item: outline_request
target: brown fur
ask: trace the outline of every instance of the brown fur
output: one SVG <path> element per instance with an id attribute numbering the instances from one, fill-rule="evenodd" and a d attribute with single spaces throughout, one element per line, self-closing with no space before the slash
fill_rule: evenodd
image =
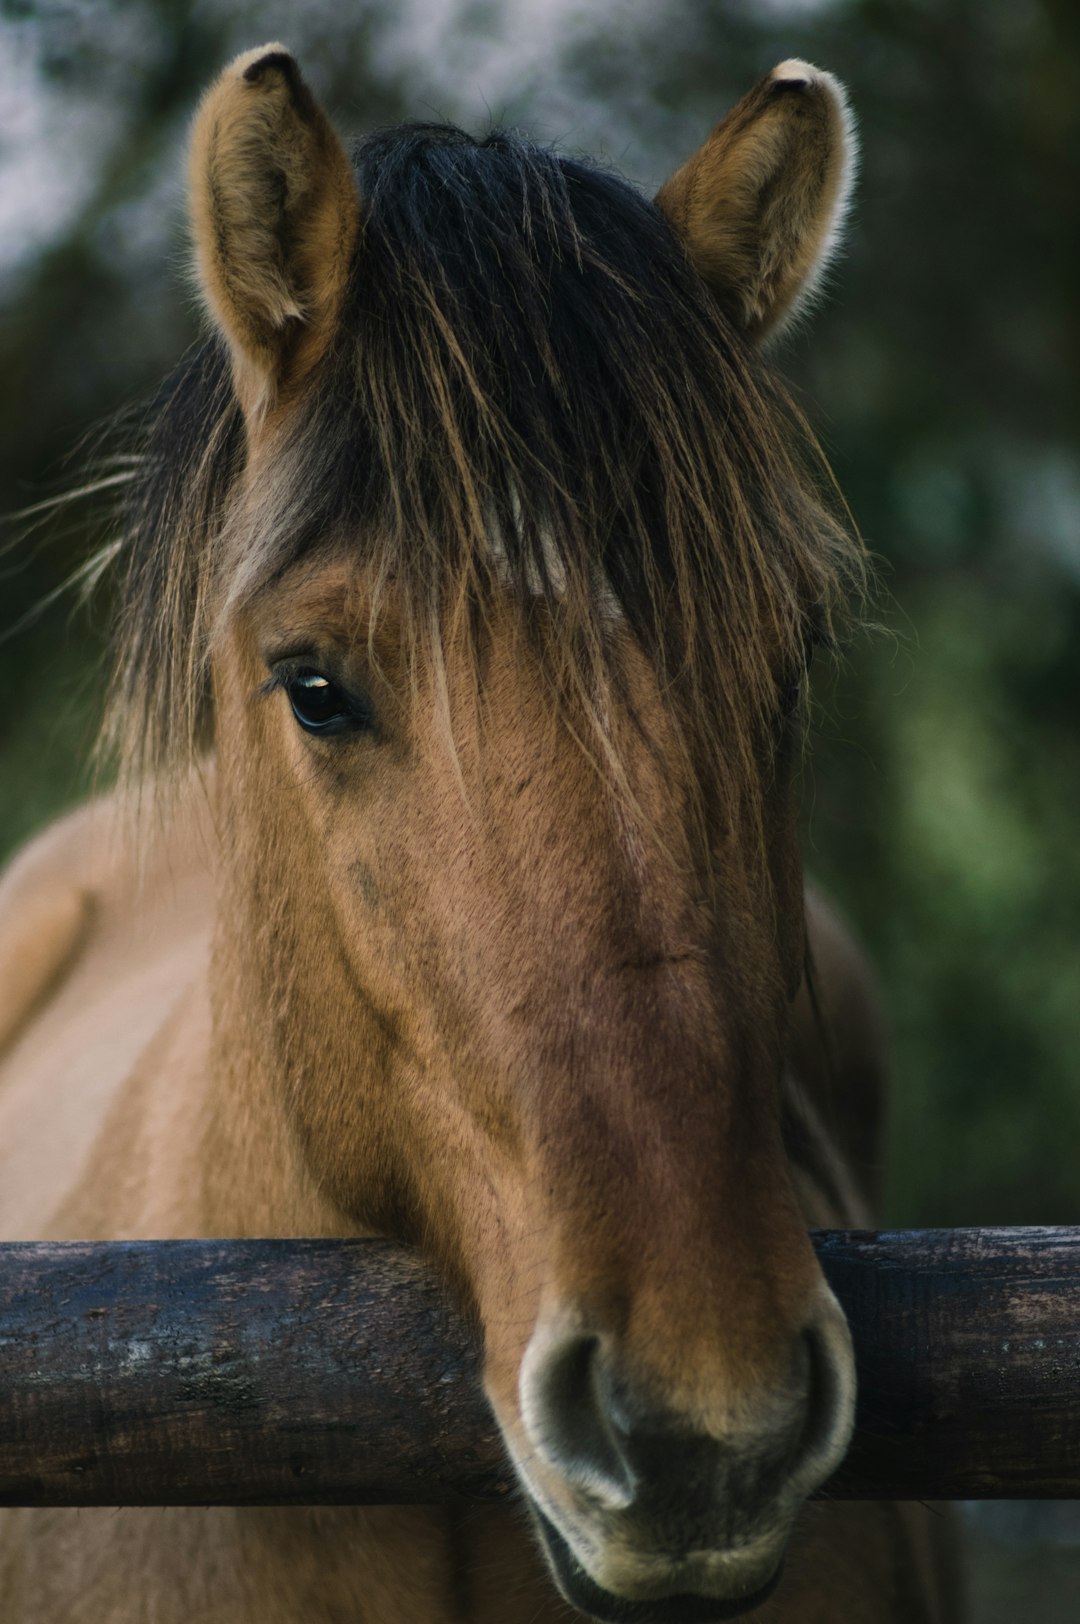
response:
<path id="1" fill-rule="evenodd" d="M 20 865 L 24 886 L 94 888 L 93 930 L 42 1019 L 5 1055 L 0 1073 L 0 1140 L 5 1146 L 5 1178 L 0 1184 L 0 1229 L 11 1238 L 355 1233 L 355 1224 L 329 1213 L 301 1180 L 285 1181 L 259 1130 L 249 1159 L 241 1151 L 255 1125 L 245 1111 L 228 1133 L 210 1133 L 207 1102 L 206 926 L 212 908 L 213 784 L 191 784 L 170 836 L 150 839 L 141 887 L 108 835 L 116 814 L 103 806 L 77 813 L 29 848 Z M 220 1510 L 0 1512 L 0 1616 L 19 1624 L 195 1624 L 334 1624 L 343 1614 L 363 1624 L 568 1624 L 576 1616 L 555 1597 L 524 1518 L 505 1510 L 384 1509 L 269 1512 Z M 823 1505 L 807 1510 L 779 1596 L 752 1616 L 763 1624 L 921 1624 L 956 1624 L 960 1604 L 939 1599 L 929 1520 L 918 1508 Z M 859 1022 L 877 1020 L 857 958 L 849 957 L 850 975 L 829 978 L 835 996 Z M 857 1077 L 873 1102 L 877 1086 L 859 1042 L 849 1056 L 843 1027 L 836 1032 L 835 1078 Z M 861 1214 L 832 1207 L 812 1176 L 800 1178 L 809 1219 L 816 1223 L 857 1222 Z M 819 898 L 810 897 L 808 923 L 812 943 L 835 952 L 842 934 Z M 131 1058 L 155 1023 L 165 1031 L 138 1065 Z M 794 1037 L 809 1051 L 817 1045 L 812 1026 L 799 1024 Z M 207 1203 L 204 1190 L 214 1186 L 234 1198 Z M 132 935 L 133 911 L 140 896 L 141 928 Z M 259 1177 L 264 1154 L 273 1165 L 268 1178 Z"/>
<path id="2" fill-rule="evenodd" d="M 754 87 L 716 127 L 708 141 L 663 187 L 656 200 L 685 239 L 697 266 L 732 317 L 751 336 L 760 340 L 783 327 L 814 293 L 834 251 L 849 198 L 854 162 L 854 133 L 844 91 L 832 76 L 797 60 L 782 63 Z"/>
<path id="3" fill-rule="evenodd" d="M 285 385 L 301 382 L 329 338 L 336 322 L 359 226 L 359 204 L 352 172 L 338 137 L 304 83 L 291 56 L 279 45 L 267 44 L 236 59 L 206 94 L 195 123 L 191 152 L 191 204 L 200 280 L 208 307 L 230 341 L 236 368 L 238 390 L 250 410 L 262 410 Z"/>
<path id="4" fill-rule="evenodd" d="M 420 331 L 393 349 L 392 205 L 371 206 L 353 272 L 370 274 L 369 324 L 346 303 L 307 384 L 268 413 L 250 369 L 281 366 L 268 336 L 294 282 L 261 274 L 263 171 L 240 166 L 235 220 L 222 236 L 195 206 L 208 298 L 229 339 L 243 423 L 216 373 L 195 453 L 143 484 L 131 550 L 118 709 L 153 760 L 177 766 L 201 716 L 212 716 L 216 754 L 184 777 L 173 823 L 147 839 L 142 878 L 91 808 L 31 847 L 10 882 L 18 933 L 44 941 L 0 1075 L 0 1138 L 11 1159 L 0 1193 L 0 1232 L 13 1236 L 390 1235 L 422 1246 L 483 1334 L 487 1391 L 528 1498 L 585 1548 L 609 1592 L 646 1601 L 687 1583 L 731 1600 L 767 1578 L 812 1484 L 824 1476 L 846 1439 L 849 1351 L 805 1228 L 857 1218 L 855 1183 L 830 1134 L 829 1099 L 805 1007 L 787 1029 L 804 962 L 803 894 L 794 818 L 798 710 L 784 699 L 804 660 L 806 629 L 831 611 L 858 552 L 816 508 L 753 369 L 656 245 L 675 299 L 749 414 L 707 434 L 704 407 L 656 360 L 659 401 L 646 413 L 644 366 L 611 374 L 641 438 L 623 525 L 651 479 L 663 494 L 649 536 L 619 531 L 639 574 L 600 554 L 613 486 L 569 490 L 569 454 L 553 439 L 538 475 L 439 274 L 408 308 Z M 521 1510 L 331 1509 L 0 1513 L 0 1614 L 21 1624 L 568 1624 Z M 766 1624 L 951 1624 L 921 1513 L 820 1504 L 797 1520 L 786 1582 L 756 1615 Z M 659 1511 L 640 1495 L 626 1508 L 573 1478 L 574 1449 L 538 1431 L 525 1370 L 566 1327 L 587 1329 L 623 1388 L 662 1440 Z M 861 968 L 837 923 L 812 900 L 808 931 L 822 951 L 823 1005 L 843 1017 L 830 1070 L 846 1114 L 872 1124 L 879 1073 Z M 349 429 L 379 454 L 402 452 L 376 516 L 355 505 L 305 543 L 296 526 L 318 508 L 318 398 L 341 406 L 341 369 L 365 405 Z M 248 95 L 288 95 L 283 128 L 308 153 L 307 91 L 277 51 L 254 83 L 234 65 L 202 112 L 220 134 Z M 335 739 L 301 731 L 288 696 L 297 661 L 364 699 L 364 725 Z M 690 1445 L 743 1487 L 694 1509 L 679 1478 Z M 804 1443 L 825 1360 L 834 1377 L 827 1456 Z M 51 897 L 93 897 L 84 937 L 53 928 Z M 565 392 L 546 429 L 577 408 L 552 326 L 548 374 Z M 322 144 L 308 183 L 335 196 L 338 158 Z M 612 300 L 631 269 L 608 262 L 598 273 Z M 198 131 L 196 165 L 217 165 L 218 141 Z M 878 1154 L 863 1126 L 852 1137 L 864 1162 Z M 596 423 L 595 463 L 615 453 Z M 140 708 L 138 673 L 158 687 Z"/>
<path id="5" fill-rule="evenodd" d="M 0 896 L 0 1051 L 7 1047 L 64 970 L 80 946 L 91 919 L 92 897 L 87 891 L 62 881 L 51 887 L 33 886 L 25 897 L 20 895 L 19 874 L 10 875 Z"/>
<path id="6" fill-rule="evenodd" d="M 478 148 L 453 132 L 420 130 L 403 146 L 375 136 L 357 157 L 372 186 L 336 333 L 312 334 L 310 389 L 269 421 L 248 401 L 246 431 L 237 404 L 248 374 L 241 318 L 215 294 L 216 260 L 207 271 L 209 301 L 230 344 L 235 390 L 211 347 L 168 387 L 123 514 L 122 600 L 110 731 L 129 779 L 160 776 L 211 735 L 208 670 L 216 636 L 254 591 L 312 550 L 344 536 L 370 568 L 375 628 L 388 581 L 407 657 L 444 666 L 443 638 L 459 630 L 475 644 L 492 592 L 558 601 L 558 614 L 531 617 L 553 706 L 568 697 L 582 714 L 585 747 L 618 779 L 603 717 L 620 700 L 609 632 L 614 605 L 682 696 L 677 719 L 703 810 L 711 817 L 756 815 L 745 803 L 784 692 L 797 685 L 811 639 L 825 635 L 864 585 L 866 562 L 857 540 L 821 497 L 828 471 L 776 381 L 730 326 L 658 211 L 620 185 L 618 203 L 634 209 L 615 231 L 604 193 L 617 185 L 592 172 L 588 216 L 574 165 L 497 135 Z M 217 243 L 199 200 L 220 120 L 248 114 L 252 88 L 230 68 L 205 103 L 193 135 L 194 223 L 203 264 Z M 242 233 L 228 262 L 235 288 L 245 288 L 262 261 Z M 262 200 L 246 187 L 230 203 L 262 220 Z M 598 353 L 583 367 L 584 344 Z"/>

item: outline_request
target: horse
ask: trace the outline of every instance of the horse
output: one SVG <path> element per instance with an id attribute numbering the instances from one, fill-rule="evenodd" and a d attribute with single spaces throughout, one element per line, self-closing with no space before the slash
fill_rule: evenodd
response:
<path id="1" fill-rule="evenodd" d="M 855 1384 L 849 1331 L 808 1241 L 807 1226 L 865 1222 L 876 1174 L 883 1060 L 875 998 L 862 956 L 824 899 L 804 888 L 795 817 L 808 665 L 858 603 L 866 562 L 762 347 L 807 306 L 837 245 L 850 190 L 855 136 L 843 89 L 827 72 L 790 60 L 765 75 L 651 201 L 608 170 L 498 131 L 476 139 L 450 127 L 412 124 L 344 146 L 285 47 L 271 43 L 232 62 L 202 100 L 191 139 L 190 192 L 196 267 L 211 333 L 162 387 L 144 421 L 116 532 L 116 664 L 105 728 L 120 761 L 121 788 L 58 822 L 17 858 L 3 885 L 0 936 L 0 1232 L 12 1238 L 384 1236 L 420 1249 L 478 1330 L 487 1395 L 520 1491 L 515 1507 L 13 1509 L 0 1514 L 0 1615 L 14 1624 L 569 1624 L 704 1624 L 750 1612 L 764 1624 L 930 1624 L 957 1617 L 938 1529 L 922 1509 L 816 1500 L 851 1439 Z M 138 839 L 109 836 L 135 791 Z"/>

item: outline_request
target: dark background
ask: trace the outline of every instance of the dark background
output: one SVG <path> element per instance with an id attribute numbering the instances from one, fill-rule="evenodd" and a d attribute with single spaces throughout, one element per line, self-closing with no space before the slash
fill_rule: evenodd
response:
<path id="1" fill-rule="evenodd" d="M 0 19 L 0 508 L 8 514 L 72 482 L 67 456 L 88 427 L 151 387 L 199 331 L 183 232 L 183 145 L 198 93 L 229 55 L 277 35 L 299 54 L 308 77 L 347 133 L 406 116 L 520 124 L 536 137 L 594 153 L 653 190 L 759 74 L 786 56 L 807 56 L 848 83 L 863 138 L 861 177 L 847 248 L 822 311 L 777 357 L 824 441 L 863 534 L 883 565 L 879 616 L 892 633 L 858 640 L 839 676 L 818 678 L 818 736 L 807 784 L 807 862 L 841 901 L 871 947 L 892 1019 L 895 1071 L 886 1219 L 908 1225 L 1080 1222 L 1080 445 L 1080 8 L 1068 0 L 778 0 L 765 4 L 544 0 L 399 0 L 394 4 L 95 3 L 4 4 Z M 86 611 L 58 591 L 92 545 L 74 509 L 57 525 L 5 524 L 0 582 L 0 854 L 85 789 L 102 685 L 101 629 L 108 616 L 107 582 Z M 984 1617 L 1028 1624 L 1080 1618 L 1080 1567 L 1062 1555 L 1060 1585 L 1031 1550 L 1005 1567 L 998 1539 L 980 1567 Z M 1030 1524 L 999 1515 L 982 1535 L 1065 1537 L 1072 1526 L 1064 1510 Z"/>

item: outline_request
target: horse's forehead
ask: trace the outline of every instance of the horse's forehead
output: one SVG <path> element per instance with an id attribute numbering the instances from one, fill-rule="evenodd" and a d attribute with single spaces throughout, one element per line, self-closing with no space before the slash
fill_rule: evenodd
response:
<path id="1" fill-rule="evenodd" d="M 557 601 L 565 597 L 568 589 L 567 569 L 553 529 L 549 526 L 541 526 L 537 533 L 537 544 L 525 560 L 524 567 L 516 570 L 512 567 L 507 535 L 497 523 L 491 523 L 488 534 L 488 560 L 493 567 L 497 579 L 515 593 L 522 592 L 530 599 L 551 598 Z M 604 619 L 615 620 L 623 617 L 622 608 L 598 559 L 594 568 L 591 586 L 596 603 Z M 520 523 L 520 511 L 515 509 L 514 522 Z"/>
<path id="2" fill-rule="evenodd" d="M 363 645 L 391 668 L 404 652 L 405 624 L 401 591 L 394 575 L 382 575 L 376 562 L 345 546 L 322 551 L 298 560 L 261 585 L 246 605 L 247 621 L 264 653 L 314 651 L 323 643 L 346 650 Z"/>
<path id="3" fill-rule="evenodd" d="M 403 627 L 399 593 L 394 575 L 381 575 L 376 548 L 369 557 L 343 544 L 295 561 L 262 585 L 250 606 L 257 633 L 280 643 L 321 632 L 333 641 L 346 644 L 368 634 L 377 600 L 376 635 L 379 652 L 389 658 L 400 646 Z M 551 527 L 540 527 L 536 544 L 517 567 L 511 561 L 511 548 L 502 527 L 493 520 L 487 529 L 485 564 L 504 590 L 507 604 L 519 598 L 561 600 L 566 596 L 568 582 L 566 564 Z M 624 613 L 598 559 L 591 585 L 597 606 L 606 620 L 622 620 Z"/>
<path id="4" fill-rule="evenodd" d="M 347 642 L 372 605 L 373 587 L 371 572 L 342 552 L 310 556 L 291 565 L 262 586 L 248 607 L 257 635 L 299 639 L 322 631 L 334 641 Z M 387 612 L 393 612 L 388 599 Z"/>

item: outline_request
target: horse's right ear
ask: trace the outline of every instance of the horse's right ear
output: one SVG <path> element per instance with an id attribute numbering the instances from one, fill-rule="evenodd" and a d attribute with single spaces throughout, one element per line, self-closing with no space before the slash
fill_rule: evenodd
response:
<path id="1" fill-rule="evenodd" d="M 190 159 L 190 203 L 198 273 L 204 300 L 231 349 L 237 391 L 248 416 L 262 412 L 308 372 L 329 343 L 339 314 L 360 223 L 360 203 L 352 168 L 337 135 L 302 78 L 293 56 L 273 43 L 236 58 L 207 92 L 195 118 Z"/>
<path id="2" fill-rule="evenodd" d="M 854 174 L 856 146 L 854 124 L 843 88 L 833 76 L 799 60 L 789 60 L 772 69 L 719 123 L 705 143 L 662 187 L 655 201 L 683 241 L 692 262 L 736 326 L 753 342 L 782 329 L 815 293 L 839 241 Z"/>

